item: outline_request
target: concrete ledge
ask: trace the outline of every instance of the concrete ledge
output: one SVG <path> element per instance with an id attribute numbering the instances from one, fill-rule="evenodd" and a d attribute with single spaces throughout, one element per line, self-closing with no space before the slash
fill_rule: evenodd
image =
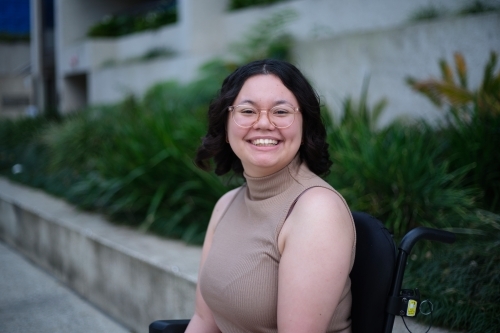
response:
<path id="1" fill-rule="evenodd" d="M 194 246 L 188 246 L 181 242 L 162 239 L 153 235 L 143 234 L 128 228 L 111 224 L 100 215 L 80 211 L 62 200 L 50 196 L 41 191 L 16 184 L 4 178 L 0 178 L 0 238 L 18 250 L 37 264 L 50 272 L 78 293 L 117 320 L 136 332 L 145 332 L 149 323 L 155 319 L 176 318 L 190 318 L 194 312 L 195 292 L 201 248 Z"/>

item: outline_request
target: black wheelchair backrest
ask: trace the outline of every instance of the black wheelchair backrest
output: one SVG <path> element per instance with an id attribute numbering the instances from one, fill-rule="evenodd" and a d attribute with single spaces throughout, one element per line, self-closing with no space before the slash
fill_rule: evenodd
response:
<path id="1" fill-rule="evenodd" d="M 381 222 L 368 214 L 360 212 L 352 212 L 356 229 L 356 251 L 354 264 L 350 276 L 352 285 L 351 288 L 353 303 L 351 312 L 352 326 L 352 333 L 378 332 L 382 332 L 386 318 L 386 305 L 394 273 L 396 262 L 396 251 L 395 244 L 391 235 Z"/>

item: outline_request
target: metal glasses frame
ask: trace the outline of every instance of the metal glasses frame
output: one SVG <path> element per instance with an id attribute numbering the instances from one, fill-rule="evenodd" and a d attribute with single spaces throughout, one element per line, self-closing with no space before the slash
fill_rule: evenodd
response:
<path id="1" fill-rule="evenodd" d="M 276 108 L 280 107 L 280 105 L 278 105 L 270 109 L 257 109 L 257 108 L 247 104 L 240 104 L 238 105 L 228 106 L 228 111 L 232 113 L 232 117 L 231 117 L 234 123 L 238 126 L 242 128 L 249 128 L 255 125 L 260 119 L 262 112 L 266 112 L 268 120 L 274 127 L 281 129 L 287 128 L 291 126 L 294 122 L 296 113 L 300 112 L 300 111 L 299 107 L 294 107 L 290 105 L 294 111 L 293 115 L 294 115 L 293 121 L 287 126 L 283 127 L 278 126 L 272 121 L 271 120 L 269 116 L 269 112 Z M 260 112 L 259 113 L 257 118 L 251 125 L 247 126 L 243 126 L 237 123 L 235 119 L 234 118 L 234 112 L 233 112 L 237 107 L 242 106 L 247 106 L 247 105 L 253 109 Z"/>

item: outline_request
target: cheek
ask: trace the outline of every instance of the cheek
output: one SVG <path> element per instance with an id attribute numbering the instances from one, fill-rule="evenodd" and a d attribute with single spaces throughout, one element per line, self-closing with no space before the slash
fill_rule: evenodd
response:
<path id="1" fill-rule="evenodd" d="M 303 128 L 303 124 L 302 119 L 301 117 L 297 123 L 298 124 L 293 124 L 297 127 L 295 127 L 295 131 L 297 138 L 298 141 L 301 142 L 303 141 L 303 133 L 304 135 Z"/>

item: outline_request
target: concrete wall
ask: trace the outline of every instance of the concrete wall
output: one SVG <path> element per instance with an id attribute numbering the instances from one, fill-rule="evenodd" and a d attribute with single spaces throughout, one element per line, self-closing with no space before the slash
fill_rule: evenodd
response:
<path id="1" fill-rule="evenodd" d="M 403 89 L 393 89 L 394 82 L 411 73 L 434 73 L 438 57 L 450 57 L 453 52 L 475 48 L 479 53 L 486 49 L 485 59 L 490 49 L 496 49 L 497 41 L 493 35 L 487 37 L 499 16 L 489 16 L 486 29 L 479 17 L 471 20 L 465 17 L 450 17 L 430 23 L 412 24 L 408 19 L 422 8 L 432 6 L 452 14 L 470 4 L 470 0 L 417 0 L 411 1 L 389 0 L 378 1 L 364 0 L 292 0 L 268 6 L 252 7 L 235 11 L 227 11 L 228 0 L 179 0 L 179 21 L 175 24 L 150 32 L 144 32 L 118 38 L 89 40 L 84 37 L 86 29 L 104 14 L 118 8 L 118 1 L 92 1 L 91 5 L 82 0 L 60 1 L 56 2 L 58 29 L 56 36 L 59 44 L 57 65 L 58 71 L 58 88 L 61 99 L 61 110 L 67 111 L 82 103 L 66 90 L 71 89 L 64 78 L 75 75 L 87 75 L 85 91 L 79 95 L 86 96 L 86 103 L 105 103 L 118 101 L 128 94 L 140 95 L 155 82 L 173 79 L 187 81 L 194 77 L 200 64 L 213 57 L 227 57 L 231 43 L 243 40 L 245 34 L 262 19 L 290 9 L 299 15 L 287 28 L 297 41 L 297 64 L 304 69 L 328 103 L 338 102 L 347 95 L 358 96 L 361 88 L 360 78 L 369 73 L 380 91 L 373 90 L 373 97 L 387 96 L 395 108 L 387 112 L 385 121 L 400 114 L 410 114 L 433 117 L 434 109 L 424 102 L 417 103 L 419 111 L 408 110 L 408 105 L 415 103 L 413 98 L 403 106 L 404 99 L 413 94 Z M 133 58 L 138 58 L 156 47 L 173 51 L 173 57 L 141 62 L 128 62 Z M 483 62 L 472 60 L 469 66 L 472 72 L 482 71 Z M 500 0 L 486 0 L 493 5 L 500 5 Z M 115 66 L 102 67 L 106 63 L 114 62 Z M 122 8 L 135 2 L 127 1 Z M 76 13 L 82 17 L 73 20 Z M 415 49 L 406 45 L 415 43 Z M 455 21 L 456 30 L 451 27 Z"/>
<path id="2" fill-rule="evenodd" d="M 404 80 L 409 75 L 424 79 L 433 76 L 439 76 L 438 59 L 444 58 L 452 62 L 454 51 L 462 52 L 466 58 L 469 70 L 471 87 L 477 86 L 482 75 L 484 66 L 489 56 L 490 51 L 495 50 L 500 53 L 500 13 L 493 13 L 450 18 L 434 21 L 409 24 L 399 27 L 370 32 L 359 31 L 328 38 L 297 40 L 294 50 L 294 55 L 297 64 L 311 81 L 327 105 L 337 113 L 341 110 L 341 101 L 348 96 L 359 98 L 364 77 L 370 76 L 369 96 L 372 103 L 384 97 L 389 100 L 389 104 L 381 119 L 381 125 L 385 124 L 396 117 L 423 117 L 432 121 L 442 116 L 431 103 L 408 87 Z M 143 63 L 125 64 L 108 68 L 100 68 L 92 71 L 89 81 L 89 102 L 94 103 L 116 102 L 128 94 L 141 95 L 154 83 L 169 79 L 185 81 L 195 77 L 198 66 L 213 55 L 209 54 L 204 57 L 186 56 L 160 59 Z"/>
<path id="3" fill-rule="evenodd" d="M 159 319 L 190 318 L 194 312 L 195 292 L 201 248 L 192 246 L 188 246 L 178 241 L 170 241 L 111 224 L 98 215 L 80 212 L 73 207 L 40 191 L 31 189 L 13 183 L 0 177 L 0 239 L 20 251 L 38 265 L 46 269 L 83 297 L 114 318 L 136 332 L 145 332 L 150 322 Z"/>
<path id="4" fill-rule="evenodd" d="M 338 112 L 345 97 L 350 95 L 356 98 L 360 96 L 363 81 L 366 76 L 370 76 L 369 99 L 371 103 L 386 97 L 390 103 L 381 120 L 381 126 L 396 117 L 422 117 L 428 119 L 440 118 L 442 114 L 424 97 L 411 90 L 405 82 L 407 76 L 423 79 L 434 77 L 441 78 L 438 62 L 440 58 L 445 59 L 454 67 L 453 54 L 458 51 L 463 54 L 467 63 L 469 78 L 469 86 L 477 88 L 483 75 L 483 70 L 491 51 L 496 51 L 500 56 L 500 13 L 496 13 L 450 18 L 433 22 L 423 22 L 395 29 L 365 33 L 350 34 L 319 41 L 309 41 L 299 42 L 295 49 L 295 56 L 300 67 L 310 79 L 326 103 Z"/>
<path id="5" fill-rule="evenodd" d="M 105 15 L 114 13 L 127 8 L 132 5 L 140 3 L 140 0 L 108 0 L 104 1 L 98 0 L 55 0 L 54 4 L 55 9 L 56 71 L 56 82 L 59 99 L 59 106 L 61 111 L 70 111 L 74 109 L 86 105 L 88 101 L 82 102 L 77 98 L 72 97 L 76 95 L 72 92 L 67 93 L 66 89 L 72 89 L 66 85 L 64 67 L 68 63 L 66 60 L 67 49 L 72 47 L 76 44 L 85 42 L 87 30 L 93 24 L 102 19 Z M 71 65 L 82 61 L 86 62 L 88 58 L 87 54 L 83 59 L 72 57 L 69 63 Z M 85 91 L 78 95 L 82 94 L 87 95 L 88 87 L 85 87 Z M 88 72 L 87 67 L 85 67 L 85 76 Z"/>
<path id="6" fill-rule="evenodd" d="M 373 31 L 407 24 L 411 16 L 420 9 L 431 5 L 449 12 L 454 12 L 471 2 L 468 0 L 414 0 L 410 1 L 392 0 L 352 0 L 348 1 L 340 0 L 297 0 L 284 2 L 271 6 L 252 7 L 228 13 L 223 17 L 225 34 L 228 42 L 239 40 L 243 34 L 249 30 L 255 23 L 271 14 L 281 12 L 287 9 L 292 9 L 300 15 L 288 28 L 295 38 L 299 40 L 322 39 L 355 32 Z M 493 3 L 499 0 L 488 0 Z"/>

